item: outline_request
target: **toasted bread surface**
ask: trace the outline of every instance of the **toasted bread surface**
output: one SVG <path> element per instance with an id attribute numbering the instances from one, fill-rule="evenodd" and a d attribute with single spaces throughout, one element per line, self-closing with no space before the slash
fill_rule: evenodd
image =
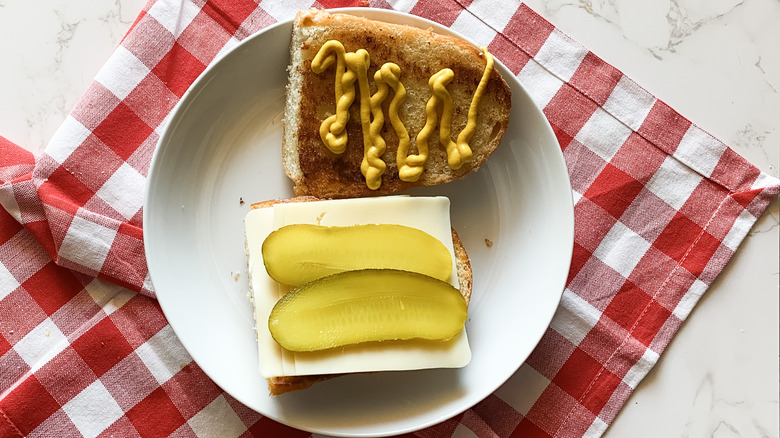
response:
<path id="1" fill-rule="evenodd" d="M 291 61 L 284 122 L 283 163 L 286 173 L 294 181 L 296 194 L 316 196 L 322 198 L 339 198 L 384 195 L 421 185 L 436 185 L 457 179 L 477 169 L 498 146 L 508 126 L 511 96 L 508 86 L 494 67 L 478 109 L 477 127 L 470 143 L 473 154 L 471 161 L 455 171 L 447 165 L 446 153 L 438 142 L 438 128 L 431 139 L 425 170 L 417 182 L 406 182 L 399 179 L 396 158 L 399 139 L 386 116 L 381 134 L 387 145 L 382 158 L 388 167 L 377 190 L 368 189 L 360 169 L 364 146 L 357 98 L 350 108 L 350 118 L 346 128 L 348 141 L 345 153 L 337 155 L 327 149 L 319 135 L 320 123 L 335 112 L 335 75 L 334 66 L 319 74 L 312 71 L 311 62 L 324 43 L 330 40 L 340 41 L 349 53 L 365 48 L 370 56 L 369 78 L 386 62 L 393 62 L 401 68 L 401 80 L 408 95 L 400 107 L 399 116 L 411 137 L 410 153 L 417 153 L 416 137 L 426 122 L 425 106 L 432 94 L 428 85 L 429 78 L 441 69 L 451 68 L 455 77 L 447 87 L 453 99 L 453 109 L 451 129 L 453 141 L 466 124 L 471 100 L 485 70 L 486 58 L 476 47 L 463 40 L 408 26 L 390 24 L 344 14 L 333 14 L 319 10 L 299 11 L 294 23 L 291 47 Z M 382 105 L 386 115 L 392 96 L 391 92 Z"/>
<path id="2" fill-rule="evenodd" d="M 272 395 L 277 395 L 293 391 L 307 388 L 318 382 L 341 376 L 345 374 L 330 374 L 326 375 L 290 376 L 275 377 L 267 379 L 269 392 Z M 470 262 L 465 248 L 456 231 L 452 229 L 453 242 L 457 273 L 460 291 L 468 304 L 470 300 L 473 280 Z M 318 201 L 321 199 L 310 196 L 299 196 L 294 198 L 270 200 L 251 204 L 251 209 L 268 208 L 281 203 Z M 250 280 L 249 284 L 250 288 L 249 296 L 254 298 L 254 291 L 251 290 L 252 284 Z"/>

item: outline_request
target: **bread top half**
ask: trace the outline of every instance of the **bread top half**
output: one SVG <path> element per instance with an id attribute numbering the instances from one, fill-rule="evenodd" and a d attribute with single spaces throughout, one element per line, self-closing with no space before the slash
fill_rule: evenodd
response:
<path id="1" fill-rule="evenodd" d="M 472 160 L 455 171 L 448 166 L 445 149 L 440 145 L 438 125 L 431 137 L 428 157 L 423 174 L 417 182 L 406 182 L 399 179 L 396 158 L 399 140 L 387 116 L 393 92 L 383 102 L 385 121 L 381 133 L 387 147 L 382 157 L 387 166 L 378 190 L 369 189 L 360 168 L 364 153 L 363 136 L 360 121 L 360 103 L 357 97 L 352 105 L 346 129 L 348 140 L 345 152 L 337 155 L 328 150 L 319 135 L 320 124 L 335 111 L 335 65 L 319 74 L 312 71 L 311 64 L 321 47 L 329 40 L 340 41 L 348 53 L 364 48 L 370 55 L 369 79 L 385 62 L 392 62 L 400 66 L 400 77 L 408 95 L 399 110 L 399 117 L 410 136 L 410 153 L 417 153 L 416 137 L 426 122 L 426 105 L 432 94 L 428 84 L 430 77 L 446 67 L 454 71 L 454 79 L 446 86 L 453 100 L 451 135 L 453 142 L 465 126 L 471 101 L 485 70 L 486 59 L 479 49 L 464 40 L 434 33 L 430 30 L 369 20 L 364 18 L 318 10 L 300 11 L 295 19 L 291 47 L 291 60 L 284 126 L 283 162 L 286 173 L 294 182 L 296 195 L 311 195 L 323 198 L 339 198 L 384 195 L 421 185 L 436 185 L 457 179 L 477 169 L 498 146 L 508 126 L 511 98 L 509 87 L 494 66 L 479 104 L 476 129 L 469 143 L 473 153 Z M 377 91 L 372 79 L 370 83 L 372 93 Z"/>

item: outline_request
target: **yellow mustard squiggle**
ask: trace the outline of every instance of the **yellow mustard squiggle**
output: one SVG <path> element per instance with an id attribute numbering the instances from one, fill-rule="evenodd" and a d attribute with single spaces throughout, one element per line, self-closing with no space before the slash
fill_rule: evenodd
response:
<path id="1" fill-rule="evenodd" d="M 467 124 L 459 134 L 457 140 L 457 147 L 463 157 L 468 157 L 466 161 L 471 160 L 472 152 L 468 144 L 473 136 L 476 127 L 477 117 L 477 109 L 480 99 L 484 92 L 493 69 L 494 60 L 492 55 L 487 51 L 487 47 L 482 46 L 481 49 L 486 59 L 486 66 L 484 70 L 483 75 L 474 94 L 469 108 Z"/>
<path id="2" fill-rule="evenodd" d="M 346 68 L 346 52 L 344 46 L 338 41 L 330 40 L 321 47 L 312 62 L 312 70 L 319 75 L 336 62 L 335 96 L 336 100 L 336 113 L 323 121 L 319 131 L 322 141 L 330 151 L 339 155 L 345 151 L 347 143 L 346 125 L 349 119 L 349 108 L 353 102 L 355 97 L 354 83 L 357 78 L 354 72 L 350 71 Z"/>
<path id="3" fill-rule="evenodd" d="M 364 155 L 361 164 L 361 171 L 366 179 L 366 183 L 369 189 L 376 190 L 381 186 L 381 176 L 386 172 L 386 165 L 381 157 L 385 153 L 386 143 L 379 133 L 384 123 L 384 117 L 381 107 L 381 103 L 387 94 L 386 85 L 383 93 L 378 93 L 372 98 L 368 81 L 369 53 L 363 49 L 359 49 L 356 53 L 347 53 L 346 58 L 347 68 L 356 73 L 360 96 L 360 113 L 364 147 Z"/>
<path id="4" fill-rule="evenodd" d="M 463 130 L 458 135 L 457 142 L 453 142 L 450 135 L 452 112 L 452 98 L 445 86 L 452 81 L 454 74 L 451 69 L 446 68 L 439 71 L 430 78 L 429 84 L 432 94 L 426 106 L 426 123 L 416 138 L 418 155 L 408 155 L 404 166 L 399 167 L 399 177 L 405 181 L 415 181 L 419 178 L 428 155 L 428 146 L 432 132 L 436 127 L 439 114 L 438 107 L 441 105 L 439 129 L 439 139 L 447 154 L 448 164 L 454 171 L 461 168 L 463 164 L 471 160 L 472 156 L 472 150 L 468 144 L 476 127 L 478 103 L 487 85 L 493 66 L 493 57 L 488 52 L 486 47 L 482 47 L 487 63 L 479 84 L 475 92 L 469 109 L 467 123 Z"/>

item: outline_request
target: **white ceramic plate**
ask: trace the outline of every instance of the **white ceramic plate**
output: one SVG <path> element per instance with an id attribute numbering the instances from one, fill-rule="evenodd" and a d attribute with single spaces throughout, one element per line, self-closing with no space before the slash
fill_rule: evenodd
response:
<path id="1" fill-rule="evenodd" d="M 245 296 L 248 286 L 244 251 L 243 220 L 252 202 L 293 196 L 291 185 L 281 167 L 282 114 L 285 97 L 291 23 L 285 21 L 246 39 L 205 71 L 177 105 L 152 160 L 145 203 L 144 234 L 150 274 L 163 311 L 188 352 L 209 377 L 233 397 L 262 414 L 293 427 L 324 434 L 344 436 L 380 436 L 408 432 L 441 422 L 471 407 L 502 385 L 522 364 L 538 342 L 556 311 L 568 272 L 573 247 L 573 211 L 569 181 L 563 157 L 549 124 L 511 73 L 498 62 L 498 68 L 512 89 L 512 118 L 502 144 L 479 171 L 453 183 L 411 191 L 412 195 L 445 195 L 451 199 L 452 221 L 469 253 L 474 273 L 474 286 L 467 326 L 473 358 L 467 367 L 459 369 L 380 373 L 347 376 L 320 383 L 309 389 L 272 398 L 259 374 L 251 305 Z M 344 12 L 453 33 L 432 22 L 404 14 L 372 9 L 348 9 Z"/>

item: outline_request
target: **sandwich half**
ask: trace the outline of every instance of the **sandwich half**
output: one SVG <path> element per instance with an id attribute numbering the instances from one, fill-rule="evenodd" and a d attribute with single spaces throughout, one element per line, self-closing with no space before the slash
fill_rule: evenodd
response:
<path id="1" fill-rule="evenodd" d="M 258 251 L 263 233 L 252 226 L 251 211 L 247 218 L 246 244 L 250 290 L 248 295 L 254 306 L 259 349 L 261 374 L 267 379 L 270 395 L 276 395 L 307 388 L 318 382 L 349 373 L 374 371 L 465 366 L 471 358 L 464 329 L 455 339 L 438 344 L 410 343 L 402 344 L 382 343 L 364 348 L 359 345 L 321 353 L 303 354 L 286 351 L 273 341 L 267 332 L 268 320 L 267 311 L 269 306 L 285 293 L 277 284 L 270 284 L 264 270 L 262 256 L 258 257 Z M 453 271 L 451 283 L 455 284 L 468 304 L 472 287 L 472 272 L 468 256 L 455 230 L 450 228 L 451 242 L 445 242 L 446 247 L 452 243 Z M 260 209 L 270 212 L 276 204 L 314 202 L 320 200 L 312 197 L 297 197 L 292 199 L 267 201 L 251 205 L 253 211 Z M 350 210 L 323 209 L 326 213 L 318 216 L 324 223 L 337 216 L 354 216 Z M 404 200 L 394 199 L 392 204 L 371 204 L 378 206 L 388 207 L 396 211 L 405 209 L 396 201 L 405 201 L 412 198 Z M 426 227 L 435 220 L 428 213 Z M 418 210 L 421 204 L 410 204 L 412 209 Z M 369 202 L 382 202 L 381 198 Z M 450 223 L 447 215 L 445 223 Z M 440 198 L 437 203 L 446 201 Z M 397 368 L 382 368 L 388 366 Z"/>
<path id="2" fill-rule="evenodd" d="M 440 35 L 428 30 L 370 20 L 360 17 L 317 10 L 300 11 L 294 21 L 284 122 L 283 165 L 297 195 L 309 195 L 321 198 L 345 198 L 384 195 L 417 186 L 436 185 L 458 179 L 477 169 L 499 145 L 508 126 L 511 98 L 509 87 L 492 64 L 492 58 L 487 52 L 461 39 Z M 366 80 L 352 79 L 346 72 L 358 57 L 367 61 Z M 341 151 L 329 147 L 323 138 L 338 125 L 335 134 L 342 140 Z M 447 148 L 466 143 L 470 151 L 463 152 L 461 161 L 453 158 Z M 363 108 L 361 98 L 368 100 L 385 93 L 373 112 Z M 424 163 L 415 162 L 412 177 L 403 174 L 404 160 L 410 156 L 409 162 L 424 159 Z M 337 108 L 337 99 L 349 96 L 350 90 L 355 93 L 350 104 L 344 99 L 344 111 Z M 331 118 L 347 115 L 346 122 L 334 125 Z M 445 97 L 433 91 L 436 77 L 439 82 Z M 366 173 L 366 158 L 379 166 Z M 391 75 L 400 83 L 403 90 L 389 80 Z M 385 80 L 376 75 L 381 71 L 388 74 Z M 382 82 L 389 84 L 381 93 Z M 469 113 L 474 120 L 469 128 Z M 368 151 L 373 147 L 373 162 Z M 331 124 L 323 128 L 330 118 Z"/>

